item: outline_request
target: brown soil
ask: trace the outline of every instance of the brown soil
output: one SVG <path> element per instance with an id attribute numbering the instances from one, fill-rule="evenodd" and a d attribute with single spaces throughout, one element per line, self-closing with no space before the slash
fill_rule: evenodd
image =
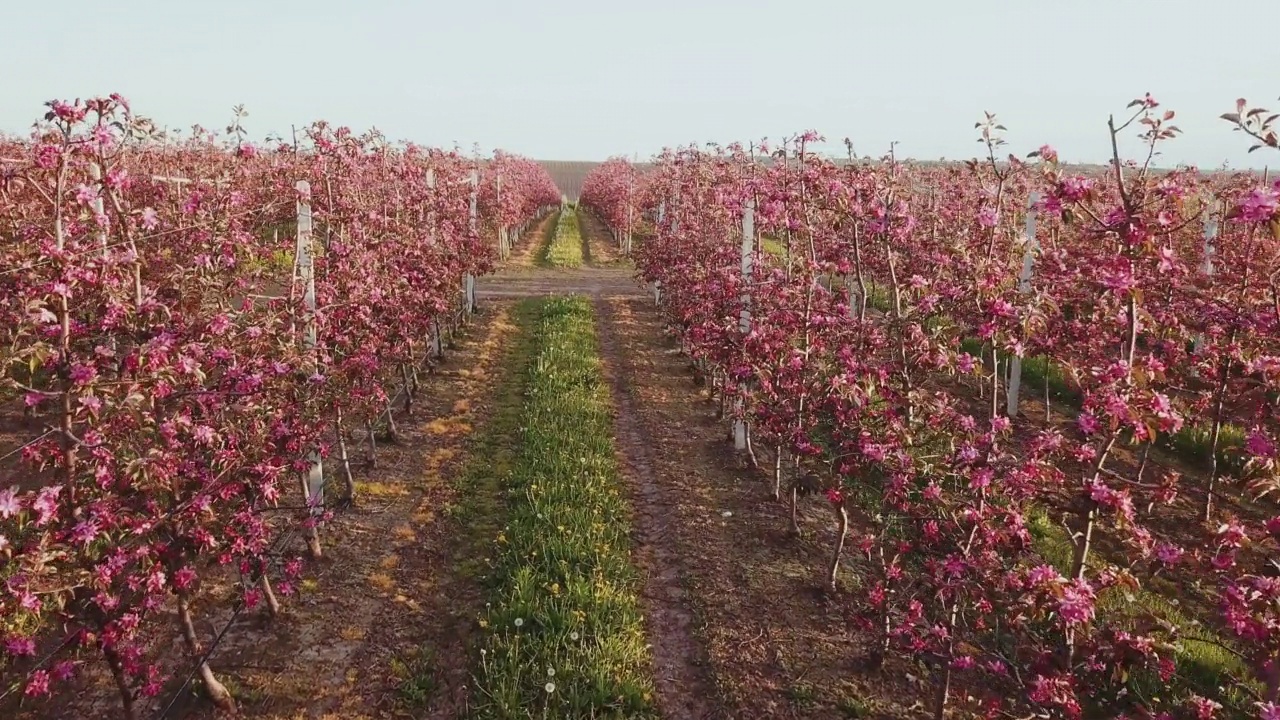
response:
<path id="1" fill-rule="evenodd" d="M 465 705 L 470 668 L 466 641 L 483 599 L 473 579 L 455 573 L 456 554 L 465 536 L 446 515 L 457 500 L 452 478 L 465 458 L 468 436 L 488 418 L 503 347 L 513 330 L 502 307 L 475 319 L 441 366 L 424 384 L 417 417 L 400 423 L 401 443 L 380 447 L 378 469 L 356 487 L 361 503 L 323 535 L 330 555 L 315 578 L 318 593 L 292 605 L 266 639 L 248 635 L 214 658 L 214 664 L 255 701 L 244 702 L 243 716 L 266 718 L 325 718 L 422 717 L 419 711 L 403 708 L 397 692 L 406 676 L 424 672 L 434 677 L 432 717 L 454 718 Z"/>
<path id="2" fill-rule="evenodd" d="M 436 372 L 424 376 L 413 417 L 398 418 L 399 442 L 378 444 L 376 470 L 358 467 L 364 448 L 351 447 L 357 478 L 357 505 L 342 511 L 320 532 L 325 559 L 308 565 L 298 597 L 284 598 L 282 616 L 270 621 L 262 612 L 245 612 L 233 620 L 225 603 L 196 602 L 197 631 L 206 644 L 230 621 L 230 629 L 209 660 L 217 676 L 237 698 L 241 717 L 270 719 L 319 718 L 354 720 L 365 718 L 422 717 L 402 706 L 398 692 L 404 678 L 415 672 L 434 677 L 435 717 L 456 718 L 463 707 L 470 666 L 464 649 L 469 628 L 483 602 L 473 579 L 454 573 L 454 555 L 462 535 L 444 512 L 456 501 L 451 477 L 465 456 L 468 437 L 490 414 L 489 400 L 498 381 L 499 357 L 513 328 L 500 307 L 466 327 Z M 33 720 L 115 716 L 119 702 L 94 667 L 77 699 L 68 693 L 48 703 L 24 707 L 16 717 Z M 166 718 L 209 718 L 215 714 L 210 706 L 186 692 Z M 159 643 L 177 657 L 178 637 Z M 160 708 L 140 704 L 140 717 L 152 717 Z M 424 646 L 436 650 L 429 657 L 419 654 Z"/>
<path id="3" fill-rule="evenodd" d="M 508 298 L 580 293 L 593 298 L 603 367 L 613 392 L 617 449 L 631 494 L 636 562 L 645 579 L 643 592 L 659 709 L 667 720 L 872 717 L 911 718 L 929 691 L 927 674 L 892 659 L 881 670 L 867 670 L 868 638 L 852 616 L 852 573 L 844 572 L 841 591 L 827 592 L 822 575 L 836 530 L 822 501 L 803 506 L 804 537 L 791 535 L 786 507 L 769 499 L 770 482 L 735 453 L 705 391 L 694 384 L 676 340 L 666 334 L 660 314 L 595 218 L 581 212 L 583 236 L 591 251 L 591 264 L 575 271 L 536 268 L 536 257 L 554 212 L 521 239 L 500 274 L 478 281 L 482 311 L 438 372 L 426 378 L 415 418 L 400 420 L 401 443 L 381 446 L 377 470 L 363 472 L 359 506 L 340 514 L 322 535 L 328 557 L 309 571 L 312 581 L 273 624 L 252 617 L 241 622 L 212 658 L 212 666 L 240 699 L 244 717 L 284 720 L 299 718 L 458 718 L 467 708 L 475 620 L 485 598 L 474 577 L 459 566 L 474 559 L 473 529 L 460 528 L 447 512 L 459 499 L 452 478 L 467 455 L 467 438 L 492 416 L 494 391 L 503 381 L 501 359 L 515 329 L 507 318 Z M 406 708 L 399 694 L 405 677 L 431 677 L 428 707 Z M 210 718 L 208 707 L 195 703 L 193 709 L 169 717 Z M 200 628 L 206 637 L 225 620 L 225 612 Z M 54 713 L 29 718 L 73 717 Z"/>
<path id="4" fill-rule="evenodd" d="M 684 587 L 672 597 L 688 601 L 709 660 L 720 706 L 705 717 L 746 718 L 809 718 L 858 717 L 911 717 L 900 700 L 922 696 L 921 688 L 912 688 L 904 667 L 871 673 L 861 669 L 867 656 L 866 636 L 853 626 L 841 599 L 823 591 L 822 571 L 835 533 L 833 524 L 816 502 L 805 509 L 805 537 L 792 537 L 785 507 L 768 499 L 769 486 L 761 472 L 749 468 L 732 451 L 725 426 L 691 380 L 676 341 L 662 333 L 660 316 L 650 300 L 611 298 L 604 301 L 602 352 L 615 382 L 620 414 L 635 413 L 633 418 L 620 420 L 621 428 L 633 423 L 639 429 L 630 438 L 620 433 L 620 445 L 642 442 L 651 456 L 655 488 L 648 488 L 642 477 L 637 496 L 662 514 L 656 532 L 677 549 L 671 558 L 659 547 L 653 553 L 668 573 L 679 572 Z M 637 508 L 637 526 L 653 522 L 643 504 Z M 653 637 L 656 660 L 661 663 L 660 640 Z M 684 663 L 696 664 L 696 654 Z"/>
<path id="5" fill-rule="evenodd" d="M 553 210 L 514 242 L 511 255 L 500 271 L 508 274 L 518 269 L 535 268 L 539 255 L 558 219 L 558 210 Z"/>
<path id="6" fill-rule="evenodd" d="M 621 255 L 618 247 L 605 227 L 599 220 L 584 209 L 579 209 L 578 216 L 584 242 L 584 256 L 587 260 L 589 265 L 597 267 L 606 267 L 625 262 L 626 258 Z"/>
<path id="7" fill-rule="evenodd" d="M 614 405 L 615 442 L 631 493 L 636 561 L 645 579 L 643 599 L 654 664 L 654 677 L 659 709 L 667 720 L 723 717 L 711 700 L 712 685 L 703 648 L 694 633 L 696 620 L 683 583 L 687 574 L 678 540 L 677 514 L 680 498 L 672 485 L 659 479 L 654 441 L 638 415 L 634 390 L 637 384 L 632 345 L 623 343 L 624 332 L 616 316 L 615 306 L 623 300 L 598 298 L 594 305 L 603 372 L 612 389 Z"/>
<path id="8" fill-rule="evenodd" d="M 767 499 L 768 485 L 761 473 L 747 468 L 727 441 L 727 432 L 688 375 L 687 360 L 679 355 L 678 343 L 664 333 L 661 316 L 645 292 L 621 270 L 598 270 L 574 282 L 594 298 L 602 359 L 614 394 L 618 446 L 632 491 L 637 561 L 646 577 L 647 620 L 654 657 L 659 707 L 667 718 L 828 718 L 845 716 L 906 717 L 906 705 L 874 699 L 921 697 L 922 688 L 911 688 L 908 669 L 894 667 L 882 673 L 861 671 L 866 653 L 863 634 L 851 624 L 841 601 L 822 592 L 821 573 L 836 529 L 817 504 L 806 511 L 806 538 L 791 537 L 784 507 Z M 595 247 L 613 247 L 598 221 L 583 213 L 583 231 Z M 544 290 L 567 292 L 563 280 Z"/>

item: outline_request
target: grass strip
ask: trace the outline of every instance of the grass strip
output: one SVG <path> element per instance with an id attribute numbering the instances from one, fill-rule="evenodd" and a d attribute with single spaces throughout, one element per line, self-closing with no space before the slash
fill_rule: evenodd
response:
<path id="1" fill-rule="evenodd" d="M 557 211 L 556 221 L 548 224 L 545 229 L 543 235 L 539 240 L 539 246 L 536 256 L 536 263 L 540 266 L 550 266 L 549 256 L 551 248 L 556 236 L 558 228 L 564 216 L 564 207 Z"/>
<path id="2" fill-rule="evenodd" d="M 583 240 L 575 207 L 570 206 L 562 211 L 557 221 L 554 236 L 546 254 L 544 264 L 552 267 L 571 268 L 580 267 L 583 263 Z"/>
<path id="3" fill-rule="evenodd" d="M 629 512 L 615 458 L 610 397 L 602 375 L 589 301 L 575 297 L 530 301 L 538 310 L 533 336 L 534 356 L 526 376 L 526 396 L 521 421 L 521 442 L 514 463 L 505 477 L 508 525 L 496 537 L 493 547 L 491 603 L 479 622 L 484 630 L 472 712 L 474 718 L 654 718 L 651 664 L 638 595 L 640 581 L 630 558 Z"/>

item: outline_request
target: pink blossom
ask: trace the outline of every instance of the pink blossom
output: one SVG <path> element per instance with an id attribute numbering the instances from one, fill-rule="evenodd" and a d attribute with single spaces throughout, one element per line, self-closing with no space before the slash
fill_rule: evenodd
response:
<path id="1" fill-rule="evenodd" d="M 1035 206 L 1038 211 L 1047 215 L 1055 217 L 1060 215 L 1063 209 L 1061 199 L 1055 195 L 1044 195 Z"/>
<path id="2" fill-rule="evenodd" d="M 158 214 L 155 209 L 148 207 L 142 211 L 141 218 L 141 223 L 143 228 L 149 231 L 155 230 L 159 225 L 159 221 Z"/>
<path id="3" fill-rule="evenodd" d="M 22 509 L 22 503 L 17 496 L 16 491 L 10 487 L 0 491 L 0 519 L 8 519 L 18 514 Z"/>
<path id="4" fill-rule="evenodd" d="M 92 519 L 87 519 L 77 524 L 73 529 L 71 535 L 71 539 L 79 544 L 87 546 L 93 542 L 97 537 L 99 530 L 98 524 Z"/>
<path id="5" fill-rule="evenodd" d="M 92 135 L 94 140 L 97 145 L 104 147 L 110 146 L 114 142 L 115 138 L 110 127 L 105 125 L 100 125 L 94 128 Z"/>
<path id="6" fill-rule="evenodd" d="M 1260 431 L 1255 429 L 1247 435 L 1246 444 L 1246 450 L 1255 457 L 1266 458 L 1270 458 L 1275 456 L 1276 450 L 1275 444 L 1264 434 Z"/>
<path id="7" fill-rule="evenodd" d="M 1094 593 L 1088 582 L 1083 579 L 1077 579 L 1071 581 L 1063 586 L 1057 609 L 1062 622 L 1068 626 L 1075 626 L 1089 622 L 1094 616 Z"/>
<path id="8" fill-rule="evenodd" d="M 32 672 L 28 679 L 24 690 L 24 694 L 29 697 L 42 697 L 50 695 L 50 677 L 48 671 L 42 669 Z"/>
<path id="9" fill-rule="evenodd" d="M 35 151 L 35 162 L 37 166 L 42 169 L 50 169 L 56 166 L 61 155 L 61 148 L 54 145 L 43 144 L 38 146 Z"/>
<path id="10" fill-rule="evenodd" d="M 231 322 L 225 314 L 218 314 L 210 321 L 209 328 L 212 334 L 220 336 L 226 333 L 231 328 Z"/>
<path id="11" fill-rule="evenodd" d="M 1170 565 L 1177 564 L 1185 552 L 1182 549 L 1166 543 L 1161 543 L 1156 550 L 1156 556 L 1159 561 L 1165 564 Z"/>
<path id="12" fill-rule="evenodd" d="M 1223 545 L 1229 547 L 1241 547 L 1248 538 L 1248 536 L 1244 529 L 1239 523 L 1232 521 L 1220 525 L 1215 533 L 1219 542 Z"/>
<path id="13" fill-rule="evenodd" d="M 177 588 L 185 590 L 190 587 L 196 578 L 196 572 L 188 566 L 184 566 L 174 573 L 174 584 Z"/>
<path id="14" fill-rule="evenodd" d="M 1061 575 L 1054 567 L 1047 565 L 1041 565 L 1032 569 L 1027 576 L 1027 583 L 1033 587 L 1039 586 L 1049 582 L 1056 582 L 1062 579 Z"/>
<path id="15" fill-rule="evenodd" d="M 36 511 L 38 516 L 36 522 L 37 526 L 46 525 L 52 518 L 57 508 L 57 499 L 63 490 L 62 486 L 46 486 L 39 491 L 35 500 L 32 504 L 32 509 Z"/>
<path id="16" fill-rule="evenodd" d="M 73 105 L 64 101 L 54 101 L 50 103 L 52 116 L 57 118 L 66 122 L 78 122 L 84 119 L 88 109 L 81 103 L 77 103 Z"/>
<path id="17" fill-rule="evenodd" d="M 1280 194 L 1272 190 L 1266 189 L 1253 189 L 1240 206 L 1240 219 L 1245 222 L 1254 223 L 1270 221 L 1276 214 L 1280 204 Z"/>
<path id="18" fill-rule="evenodd" d="M 1200 696 L 1192 696 L 1190 703 L 1196 714 L 1197 720 L 1213 720 L 1216 716 L 1217 712 L 1223 707 L 1220 703 Z"/>
<path id="19" fill-rule="evenodd" d="M 33 639 L 25 637 L 14 637 L 6 641 L 5 646 L 6 650 L 11 654 L 17 656 L 33 656 L 36 650 L 36 646 Z"/>
<path id="20" fill-rule="evenodd" d="M 71 661 L 60 661 L 54 665 L 53 674 L 56 679 L 64 682 L 69 680 L 75 675 L 76 669 L 76 664 Z"/>
<path id="21" fill-rule="evenodd" d="M 97 371 L 93 366 L 84 364 L 77 364 L 72 366 L 70 373 L 70 378 L 76 385 L 84 385 L 93 381 L 97 376 Z"/>
<path id="22" fill-rule="evenodd" d="M 1094 184 L 1092 180 L 1082 176 L 1070 176 L 1062 180 L 1060 185 L 1059 190 L 1064 199 L 1073 202 L 1078 202 L 1084 199 L 1091 191 Z"/>
<path id="23" fill-rule="evenodd" d="M 1257 703 L 1258 713 L 1258 720 L 1280 720 L 1280 706 L 1270 702 L 1262 703 L 1262 702 Z"/>
<path id="24" fill-rule="evenodd" d="M 16 593 L 20 608 L 36 613 L 42 609 L 43 604 L 38 596 L 26 589 L 22 589 Z"/>
<path id="25" fill-rule="evenodd" d="M 1077 420 L 1077 426 L 1082 433 L 1089 435 L 1096 433 L 1099 429 L 1100 425 L 1096 417 L 1090 413 L 1081 413 Z"/>
<path id="26" fill-rule="evenodd" d="M 99 199 L 99 192 L 94 188 L 82 184 L 77 187 L 75 197 L 76 201 L 84 205 L 88 205 Z"/>

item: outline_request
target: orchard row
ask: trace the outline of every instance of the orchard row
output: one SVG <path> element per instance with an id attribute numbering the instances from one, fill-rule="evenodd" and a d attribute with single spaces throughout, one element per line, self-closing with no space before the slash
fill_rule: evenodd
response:
<path id="1" fill-rule="evenodd" d="M 1100 144 L 1137 132 L 1147 147 L 1137 163 L 1118 157 L 1103 173 L 1076 173 L 1047 145 L 1024 157 L 1005 154 L 1004 128 L 990 115 L 976 126 L 985 157 L 960 166 L 918 166 L 892 158 L 832 160 L 813 154 L 814 132 L 781 143 L 667 151 L 643 174 L 621 159 L 599 166 L 584 184 L 583 203 L 618 234 L 637 233 L 637 266 L 690 357 L 718 391 L 743 451 L 765 447 L 773 463 L 774 497 L 820 494 L 838 528 L 826 580 L 835 586 L 844 567 L 855 615 L 873 640 L 872 661 L 896 673 L 927 665 L 934 689 L 927 701 L 935 718 L 957 707 L 984 717 L 1280 717 L 1280 579 L 1274 563 L 1280 518 L 1267 494 L 1277 487 L 1276 447 L 1280 437 L 1280 186 L 1257 174 L 1152 169 L 1152 154 L 1179 134 L 1173 116 L 1147 95 L 1099 133 Z M 1278 144 L 1267 113 L 1241 103 L 1226 119 L 1265 146 Z M 1045 398 L 1017 394 L 1024 383 L 1041 385 Z"/>
<path id="2" fill-rule="evenodd" d="M 236 612 L 273 612 L 296 588 L 304 557 L 321 554 L 321 527 L 335 507 L 355 501 L 348 441 L 360 427 L 369 445 L 394 430 L 392 403 L 412 404 L 419 372 L 437 358 L 474 303 L 474 283 L 531 223 L 560 202 L 560 192 L 536 162 L 500 152 L 482 161 L 451 151 L 389 144 L 383 137 L 315 123 L 295 143 L 264 147 L 243 142 L 238 121 L 223 139 L 197 128 L 189 139 L 164 138 L 115 95 L 83 102 L 54 102 L 29 138 L 0 140 L 0 418 L 7 453 L 0 463 L 0 695 L 47 696 L 91 666 L 105 661 L 129 718 L 164 699 L 151 699 L 198 673 L 211 699 L 224 707 L 234 702 L 206 664 L 207 652 L 195 629 L 191 600 L 217 587 Z M 186 641 L 186 657 L 175 658 L 159 647 L 175 621 Z"/>

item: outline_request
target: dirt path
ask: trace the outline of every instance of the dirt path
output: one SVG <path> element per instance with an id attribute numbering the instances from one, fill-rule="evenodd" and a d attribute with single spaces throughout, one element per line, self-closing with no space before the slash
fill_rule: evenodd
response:
<path id="1" fill-rule="evenodd" d="M 549 240 L 558 218 L 558 211 L 553 210 L 515 242 L 510 258 L 501 270 L 508 273 L 526 269 L 532 269 L 536 267 L 541 253 Z"/>
<path id="2" fill-rule="evenodd" d="M 615 299 L 596 298 L 594 305 L 601 357 L 606 378 L 611 387 L 614 404 L 615 443 L 631 490 L 636 561 L 645 578 L 646 617 L 655 670 L 658 707 L 666 720 L 700 719 L 725 717 L 711 697 L 713 686 L 697 631 L 697 623 L 684 586 L 686 575 L 678 542 L 676 510 L 679 500 L 668 484 L 659 481 L 653 439 L 639 421 L 634 392 L 637 380 L 629 347 L 624 346 L 614 309 Z"/>
<path id="3" fill-rule="evenodd" d="M 667 720 L 718 718 L 758 718 L 907 717 L 908 709 L 872 699 L 917 697 L 901 667 L 882 674 L 858 671 L 868 652 L 844 601 L 822 592 L 820 576 L 834 529 L 818 505 L 806 509 L 806 538 L 791 538 L 785 507 L 767 500 L 768 485 L 761 473 L 747 469 L 726 440 L 726 430 L 691 379 L 674 340 L 665 334 L 661 315 L 615 250 L 601 223 L 587 213 L 580 213 L 584 235 L 591 248 L 592 265 L 575 271 L 504 272 L 481 281 L 479 296 L 492 299 L 549 294 L 582 294 L 593 298 L 602 360 L 615 404 L 616 442 L 631 490 L 636 561 L 646 578 L 644 597 L 659 708 Z"/>
<path id="4" fill-rule="evenodd" d="M 585 210 L 579 210 L 578 217 L 584 241 L 584 255 L 589 265 L 596 267 L 610 267 L 625 262 L 607 229 L 596 217 Z"/>
<path id="5" fill-rule="evenodd" d="M 425 377 L 415 417 L 399 419 L 400 443 L 378 447 L 378 469 L 358 470 L 358 507 L 340 514 L 322 536 L 328 557 L 312 569 L 299 597 L 287 601 L 283 616 L 267 626 L 249 619 L 244 628 L 234 628 L 211 661 L 240 700 L 242 717 L 277 719 L 423 717 L 405 710 L 404 688 L 417 674 L 428 678 L 437 705 L 449 707 L 437 717 L 457 718 L 469 675 L 464 650 L 466 627 L 483 601 L 474 579 L 458 575 L 454 566 L 458 537 L 447 511 L 458 502 L 453 478 L 466 455 L 469 435 L 488 420 L 502 352 L 513 330 L 502 307 L 473 321 L 435 374 Z M 187 717 L 210 717 L 207 707 Z"/>
<path id="6" fill-rule="evenodd" d="M 632 484 L 637 560 L 647 575 L 648 618 L 660 707 L 667 718 L 764 718 L 913 717 L 909 702 L 923 693 L 910 679 L 920 671 L 896 666 L 877 671 L 864 670 L 869 650 L 842 594 L 825 593 L 821 575 L 835 531 L 820 501 L 804 506 L 805 537 L 792 537 L 785 507 L 768 499 L 769 483 L 762 472 L 750 469 L 734 452 L 706 394 L 693 383 L 677 342 L 665 333 L 660 310 L 633 280 L 628 293 L 613 292 L 615 271 L 596 268 L 600 281 L 594 292 L 601 353 L 617 408 L 617 442 Z M 584 213 L 584 231 L 598 247 L 612 247 L 599 222 Z"/>
<path id="7" fill-rule="evenodd" d="M 580 294 L 593 298 L 602 363 L 615 405 L 615 432 L 620 461 L 631 489 L 636 561 L 645 578 L 644 600 L 649 639 L 654 657 L 657 704 L 666 720 L 698 720 L 737 717 L 725 714 L 715 698 L 715 689 L 698 631 L 698 621 L 686 592 L 676 508 L 680 500 L 658 476 L 654 441 L 640 421 L 632 389 L 637 380 L 613 310 L 617 302 L 644 297 L 644 293 L 632 277 L 629 264 L 620 262 L 616 251 L 596 219 L 580 211 L 586 267 L 573 270 L 532 269 L 511 267 L 479 281 L 478 296 L 493 303 L 508 298 L 558 294 Z"/>

